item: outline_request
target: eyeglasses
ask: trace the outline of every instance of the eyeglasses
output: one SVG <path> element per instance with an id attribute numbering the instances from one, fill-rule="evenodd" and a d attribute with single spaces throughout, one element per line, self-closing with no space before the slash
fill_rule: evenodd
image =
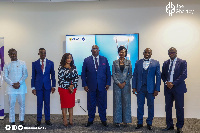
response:
<path id="1" fill-rule="evenodd" d="M 97 48 L 92 48 L 92 50 L 100 50 Z"/>
<path id="2" fill-rule="evenodd" d="M 177 52 L 168 52 L 169 56 L 171 54 L 175 54 Z"/>

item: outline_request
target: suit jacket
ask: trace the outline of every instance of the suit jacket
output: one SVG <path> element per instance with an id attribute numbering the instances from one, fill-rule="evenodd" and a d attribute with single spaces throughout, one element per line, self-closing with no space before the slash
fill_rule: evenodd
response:
<path id="1" fill-rule="evenodd" d="M 43 85 L 43 83 L 46 90 L 52 89 L 51 88 L 51 87 L 55 87 L 56 85 L 55 74 L 54 67 L 54 63 L 51 61 L 47 59 L 46 60 L 46 65 L 44 75 L 42 70 L 41 68 L 40 59 L 36 60 L 38 61 L 32 62 L 32 72 L 31 87 L 35 87 L 36 90 L 41 90 Z M 50 76 L 51 74 L 51 78 L 50 80 Z M 51 83 L 52 80 L 52 85 Z"/>
<path id="2" fill-rule="evenodd" d="M 125 58 L 124 62 L 125 66 L 123 72 L 120 70 L 119 59 L 114 61 L 113 60 L 112 73 L 114 82 L 116 85 L 120 83 L 126 82 L 126 85 L 129 85 L 130 84 L 130 80 L 132 76 L 132 67 L 131 62 L 130 60 L 126 60 Z"/>
<path id="3" fill-rule="evenodd" d="M 150 62 L 148 69 L 147 80 L 147 89 L 148 93 L 154 93 L 154 91 L 160 91 L 161 77 L 160 69 L 160 65 L 158 61 L 156 60 L 151 59 Z M 135 67 L 133 75 L 132 84 L 132 88 L 136 88 L 137 90 L 137 92 L 139 92 L 141 88 L 142 84 L 142 80 L 143 66 L 143 59 L 138 60 L 135 64 Z M 156 77 L 156 84 L 155 81 L 155 75 Z"/>
<path id="4" fill-rule="evenodd" d="M 89 90 L 92 91 L 96 91 L 97 87 L 99 91 L 100 91 L 104 90 L 106 85 L 111 85 L 111 77 L 110 66 L 109 66 L 107 58 L 104 57 L 99 55 L 99 63 L 98 70 L 96 71 L 93 58 L 92 56 L 85 58 L 83 63 L 81 76 L 82 80 L 82 87 L 88 86 Z"/>
<path id="5" fill-rule="evenodd" d="M 186 85 L 184 80 L 187 78 L 187 63 L 186 61 L 179 58 L 178 57 L 175 65 L 175 67 L 173 77 L 173 81 L 174 87 L 171 89 L 175 88 L 175 91 L 178 93 L 186 93 L 187 91 Z M 168 71 L 169 69 L 170 59 L 166 61 L 163 64 L 161 77 L 164 83 L 167 81 Z M 169 90 L 165 84 L 164 87 L 164 92 L 169 91 L 170 91 L 170 88 Z"/>

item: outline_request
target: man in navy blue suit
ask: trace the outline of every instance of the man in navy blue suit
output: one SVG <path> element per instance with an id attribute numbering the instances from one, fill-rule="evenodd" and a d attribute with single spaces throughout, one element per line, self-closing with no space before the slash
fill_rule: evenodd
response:
<path id="1" fill-rule="evenodd" d="M 178 133 L 182 132 L 182 128 L 184 124 L 184 93 L 188 92 L 187 91 L 186 87 L 185 80 L 187 77 L 187 63 L 186 61 L 179 58 L 177 58 L 177 50 L 173 47 L 171 47 L 168 51 L 168 53 L 169 57 L 171 58 L 163 63 L 162 72 L 161 76 L 164 83 L 165 104 L 166 118 L 166 122 L 167 126 L 163 131 L 173 130 L 174 128 L 172 117 L 172 110 L 173 102 L 175 99 L 175 104 L 177 120 L 177 125 L 176 123 L 177 129 L 177 133 Z"/>
<path id="2" fill-rule="evenodd" d="M 148 113 L 148 117 L 146 121 L 148 130 L 152 130 L 152 122 L 154 115 L 154 100 L 155 96 L 157 96 L 159 91 L 160 91 L 161 78 L 160 69 L 160 65 L 158 61 L 153 59 L 151 59 L 152 51 L 150 48 L 146 48 L 143 53 L 144 57 L 144 58 L 139 60 L 135 63 L 135 67 L 133 75 L 132 83 L 133 93 L 137 95 L 137 107 L 138 105 L 137 112 L 137 120 L 138 118 L 136 129 L 143 127 L 143 118 L 144 112 L 145 96 L 147 99 Z M 156 78 L 156 84 L 155 81 L 155 76 Z"/>
<path id="3" fill-rule="evenodd" d="M 104 57 L 99 55 L 99 48 L 97 45 L 93 45 L 92 48 L 91 53 L 92 51 L 92 56 L 85 58 L 83 63 L 82 70 L 81 79 L 82 77 L 82 86 L 87 93 L 87 105 L 88 113 L 89 119 L 88 117 L 88 122 L 86 125 L 86 127 L 88 127 L 93 124 L 93 121 L 95 117 L 96 110 L 96 106 L 98 106 L 98 110 L 101 121 L 103 125 L 107 127 L 108 126 L 106 120 L 107 98 L 107 89 L 108 91 L 110 84 L 111 86 L 111 77 L 110 66 L 109 66 L 107 58 Z"/>
<path id="4" fill-rule="evenodd" d="M 31 81 L 32 93 L 37 96 L 37 124 L 34 126 L 40 126 L 41 124 L 42 114 L 43 102 L 44 100 L 44 107 L 45 119 L 45 123 L 48 125 L 52 125 L 50 121 L 50 95 L 51 91 L 53 94 L 55 91 L 56 84 L 54 67 L 54 63 L 46 58 L 46 51 L 44 48 L 40 48 L 39 51 L 38 56 L 39 54 L 41 58 L 34 62 L 32 62 L 32 77 Z M 51 74 L 51 79 L 50 77 Z M 51 82 L 52 80 L 52 84 Z"/>

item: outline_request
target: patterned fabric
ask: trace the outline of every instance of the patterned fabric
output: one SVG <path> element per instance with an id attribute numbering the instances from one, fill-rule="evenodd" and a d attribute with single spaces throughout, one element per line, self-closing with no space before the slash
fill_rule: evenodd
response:
<path id="1" fill-rule="evenodd" d="M 143 63 L 143 67 L 146 71 L 148 69 L 151 59 L 151 58 L 147 60 L 143 59 L 144 60 Z"/>
<path id="2" fill-rule="evenodd" d="M 15 122 L 15 107 L 16 99 L 17 99 L 20 106 L 19 109 L 19 121 L 24 121 L 25 111 L 25 94 L 10 94 L 8 95 L 9 99 L 9 106 L 10 104 L 9 111 L 9 122 Z"/>
<path id="3" fill-rule="evenodd" d="M 112 69 L 113 79 L 114 80 L 113 87 L 113 122 L 116 123 L 123 123 L 121 122 L 128 123 L 132 123 L 131 114 L 131 89 L 130 80 L 132 76 L 132 68 L 131 61 L 129 60 L 124 60 L 124 69 L 125 70 L 121 71 L 119 63 L 119 60 L 115 60 L 113 63 Z M 122 82 L 126 82 L 125 88 L 121 89 L 116 85 L 119 83 L 124 83 Z"/>
<path id="4" fill-rule="evenodd" d="M 58 76 L 59 82 L 58 80 L 59 87 L 65 89 L 69 89 L 67 88 L 71 85 L 74 85 L 74 88 L 72 89 L 77 88 L 78 84 L 77 86 L 79 76 L 77 70 L 72 68 L 68 69 L 70 68 L 61 67 L 61 65 L 58 69 Z"/>
<path id="5" fill-rule="evenodd" d="M 27 87 L 25 83 L 25 80 L 28 76 L 27 68 L 25 62 L 20 60 L 16 60 L 18 61 L 12 61 L 6 64 L 4 70 L 4 79 L 7 84 L 8 84 L 7 87 L 7 94 L 23 94 L 27 93 Z M 19 82 L 20 84 L 20 88 L 18 89 L 14 89 L 12 85 L 14 84 L 12 83 L 16 83 Z"/>

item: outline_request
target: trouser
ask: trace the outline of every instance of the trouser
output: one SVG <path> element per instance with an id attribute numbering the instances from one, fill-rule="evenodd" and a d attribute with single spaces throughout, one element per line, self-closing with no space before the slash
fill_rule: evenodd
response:
<path id="1" fill-rule="evenodd" d="M 165 102 L 166 120 L 167 127 L 171 127 L 175 125 L 173 125 L 172 112 L 173 102 L 175 99 L 175 104 L 176 112 L 177 122 L 176 124 L 177 128 L 182 128 L 184 124 L 184 93 L 176 93 L 175 90 L 171 90 L 173 91 L 167 92 L 165 94 Z M 175 89 L 174 87 L 173 89 Z"/>
<path id="2" fill-rule="evenodd" d="M 8 94 L 9 100 L 9 107 L 10 105 L 9 114 L 9 122 L 15 122 L 15 107 L 16 99 L 18 100 L 19 106 L 19 111 L 20 109 L 19 114 L 19 119 L 20 121 L 24 121 L 25 109 L 25 94 Z"/>
<path id="3" fill-rule="evenodd" d="M 144 107 L 145 101 L 145 97 L 147 98 L 148 114 L 148 118 L 146 119 L 146 123 L 150 125 L 152 125 L 152 121 L 154 116 L 154 98 L 155 98 L 153 94 L 154 93 L 148 93 L 147 88 L 147 86 L 145 85 L 143 85 L 137 95 L 137 104 L 138 108 L 137 109 L 137 114 L 138 124 L 143 124 Z"/>
<path id="4" fill-rule="evenodd" d="M 97 88 L 96 91 L 89 91 L 87 94 L 87 102 L 88 116 L 89 116 L 88 120 L 89 122 L 93 122 L 93 121 L 95 117 L 96 110 L 96 106 L 98 106 L 98 110 L 100 118 L 102 122 L 107 120 L 106 117 L 107 101 L 107 91 L 105 90 L 101 91 L 100 92 Z"/>
<path id="5" fill-rule="evenodd" d="M 44 85 L 41 90 L 36 90 L 37 100 L 37 121 L 41 121 L 42 117 L 43 102 L 44 100 L 44 109 L 45 119 L 46 121 L 50 120 L 50 98 L 51 88 L 50 90 L 46 90 L 44 87 Z"/>
<path id="6" fill-rule="evenodd" d="M 131 110 L 131 91 L 130 84 L 126 85 L 123 89 L 120 89 L 114 82 L 113 87 L 113 122 L 116 123 L 123 123 L 121 122 L 128 123 L 132 123 Z"/>

